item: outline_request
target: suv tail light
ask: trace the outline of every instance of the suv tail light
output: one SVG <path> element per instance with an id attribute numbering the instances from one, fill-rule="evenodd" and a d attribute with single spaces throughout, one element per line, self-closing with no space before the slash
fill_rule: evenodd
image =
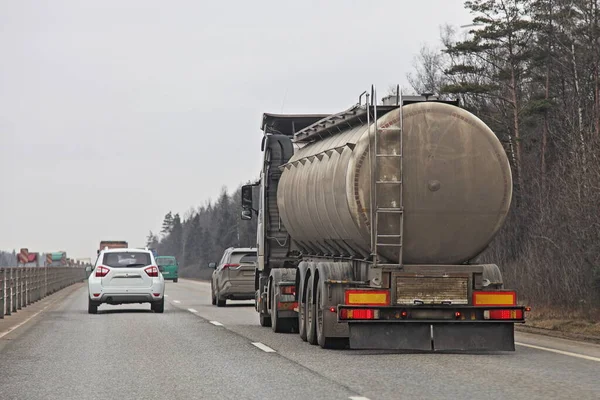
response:
<path id="1" fill-rule="evenodd" d="M 240 264 L 224 264 L 223 267 L 223 269 L 234 268 L 236 268 L 240 266 Z"/>
<path id="2" fill-rule="evenodd" d="M 150 266 L 144 269 L 145 273 L 146 272 L 149 277 L 158 277 L 159 271 L 157 267 L 155 266 Z"/>
<path id="3" fill-rule="evenodd" d="M 98 266 L 97 268 L 96 266 L 95 275 L 97 277 L 103 277 L 107 275 L 110 271 L 111 270 L 107 267 L 103 266 Z"/>

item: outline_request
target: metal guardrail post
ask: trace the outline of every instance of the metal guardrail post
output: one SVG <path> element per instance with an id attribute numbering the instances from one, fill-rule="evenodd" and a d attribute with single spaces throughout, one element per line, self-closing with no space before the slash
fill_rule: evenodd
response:
<path id="1" fill-rule="evenodd" d="M 6 296 L 6 269 L 1 269 L 0 272 L 0 289 L 1 293 L 0 298 L 0 319 L 3 319 L 5 314 Z"/>
<path id="2" fill-rule="evenodd" d="M 16 288 L 16 302 L 15 302 L 17 310 L 21 310 L 22 309 L 22 305 L 21 300 L 22 300 L 21 291 L 22 271 L 19 267 L 15 269 L 16 275 L 16 282 L 15 280 Z"/>
<path id="3" fill-rule="evenodd" d="M 5 280 L 6 299 L 6 311 L 5 315 L 11 315 L 12 313 L 12 270 L 13 269 L 9 268 L 6 271 L 6 277 L 5 275 L 6 281 Z"/>
<path id="4" fill-rule="evenodd" d="M 29 267 L 27 267 L 25 271 L 25 304 L 27 307 L 30 303 L 29 288 L 29 283 L 31 268 Z"/>
<path id="5" fill-rule="evenodd" d="M 12 268 L 12 293 L 13 297 L 12 304 L 12 311 L 16 313 L 18 310 L 18 303 L 17 305 L 18 294 L 17 289 L 18 291 L 17 282 L 17 274 L 18 272 L 16 268 Z"/>
<path id="6" fill-rule="evenodd" d="M 21 307 L 23 308 L 27 306 L 26 299 L 26 286 L 27 272 L 26 267 L 23 267 L 21 273 Z"/>
<path id="7" fill-rule="evenodd" d="M 35 279 L 35 286 L 36 292 L 35 296 L 36 302 L 40 300 L 41 298 L 42 289 L 41 284 L 41 276 L 43 271 L 40 269 L 37 273 Z"/>

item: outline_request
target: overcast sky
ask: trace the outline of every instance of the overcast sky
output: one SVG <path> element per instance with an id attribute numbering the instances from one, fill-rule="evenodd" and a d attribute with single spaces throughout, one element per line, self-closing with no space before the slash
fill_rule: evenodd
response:
<path id="1" fill-rule="evenodd" d="M 423 43 L 438 44 L 440 24 L 466 25 L 471 19 L 459 0 L 323 1 L 161 1 L 1 0 L 0 5 L 0 173 L 2 192 L 0 199 L 0 249 L 10 250 L 25 247 L 38 252 L 66 250 L 69 257 L 94 257 L 100 239 L 128 240 L 131 246 L 143 246 L 149 230 L 159 230 L 164 215 L 169 211 L 182 213 L 217 196 L 224 185 L 233 191 L 240 183 L 257 177 L 260 166 L 260 123 L 262 112 L 338 112 L 354 104 L 361 92 L 376 83 L 380 95 L 392 84 L 406 84 L 406 73 L 411 71 L 413 58 Z"/>

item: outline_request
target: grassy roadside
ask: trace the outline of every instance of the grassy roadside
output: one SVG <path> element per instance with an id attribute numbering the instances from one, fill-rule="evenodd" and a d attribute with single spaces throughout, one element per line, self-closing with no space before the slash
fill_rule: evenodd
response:
<path id="1" fill-rule="evenodd" d="M 551 309 L 546 307 L 534 308 L 528 313 L 525 325 L 516 325 L 517 331 L 541 334 L 575 340 L 592 342 L 600 344 L 600 310 L 596 310 L 592 312 L 575 310 L 568 311 Z"/>

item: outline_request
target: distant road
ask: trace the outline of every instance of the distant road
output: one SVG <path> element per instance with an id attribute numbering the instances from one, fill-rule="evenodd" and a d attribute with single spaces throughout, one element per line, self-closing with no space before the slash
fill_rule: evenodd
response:
<path id="1" fill-rule="evenodd" d="M 82 287 L 47 309 L 22 327 L 0 338 L 0 395 L 1 399 L 136 399 L 140 398 L 179 399 L 435 399 L 598 399 L 600 395 L 600 346 L 526 334 L 517 334 L 518 345 L 516 353 L 476 354 L 443 354 L 345 350 L 341 351 L 324 350 L 304 342 L 295 334 L 275 334 L 268 328 L 260 327 L 252 302 L 235 302 L 223 309 L 210 305 L 210 284 L 201 281 L 181 280 L 167 285 L 167 304 L 164 314 L 153 314 L 148 305 L 124 306 L 101 306 L 99 315 L 87 315 L 86 288 Z"/>

